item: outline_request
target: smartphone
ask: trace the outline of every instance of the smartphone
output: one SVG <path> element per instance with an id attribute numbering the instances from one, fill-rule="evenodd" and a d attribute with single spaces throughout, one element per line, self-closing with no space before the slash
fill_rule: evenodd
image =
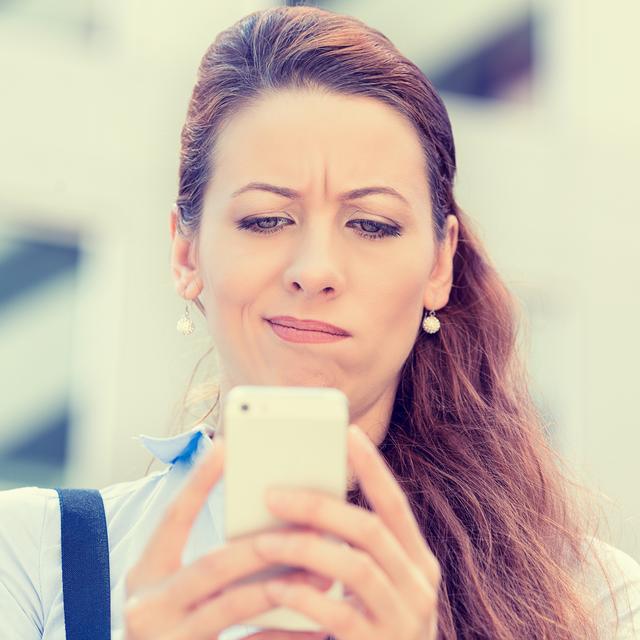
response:
<path id="1" fill-rule="evenodd" d="M 292 523 L 278 518 L 267 507 L 265 497 L 267 486 L 299 487 L 324 491 L 342 500 L 346 500 L 347 478 L 347 430 L 349 422 L 348 398 L 340 389 L 326 387 L 306 387 L 242 385 L 234 387 L 227 393 L 222 413 L 221 428 L 225 443 L 223 486 L 224 537 L 228 541 L 265 530 L 296 528 Z M 246 620 L 242 623 L 263 628 L 308 631 L 320 631 L 321 625 L 301 613 L 283 606 L 279 606 Z M 275 565 L 239 580 L 235 584 L 261 580 L 299 569 L 286 565 Z M 337 599 L 344 598 L 343 584 L 336 579 L 325 595 Z M 340 539 L 326 531 L 323 536 L 338 543 Z"/>

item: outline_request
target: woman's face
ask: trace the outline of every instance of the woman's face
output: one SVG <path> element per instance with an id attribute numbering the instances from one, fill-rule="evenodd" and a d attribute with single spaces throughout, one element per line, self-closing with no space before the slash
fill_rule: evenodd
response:
<path id="1" fill-rule="evenodd" d="M 447 304 L 452 278 L 452 259 L 457 239 L 456 217 L 450 215 L 448 237 L 438 251 L 432 231 L 430 197 L 422 150 L 416 132 L 397 112 L 373 99 L 290 90 L 274 93 L 230 119 L 216 143 L 214 172 L 204 198 L 200 233 L 191 244 L 175 233 L 175 221 L 172 213 L 174 277 L 193 276 L 220 359 L 225 390 L 239 384 L 307 386 L 328 386 L 340 389 L 349 397 L 352 423 L 387 424 L 401 368 L 421 329 L 424 308 L 437 309 Z M 346 330 L 350 335 L 334 342 L 289 342 L 278 335 L 267 319 L 278 315 L 328 322 Z M 399 196 L 378 192 L 343 200 L 343 193 L 371 187 L 393 189 Z M 254 187 L 235 194 L 251 183 L 262 183 L 297 192 L 284 195 Z M 252 227 L 240 228 L 252 220 Z"/>

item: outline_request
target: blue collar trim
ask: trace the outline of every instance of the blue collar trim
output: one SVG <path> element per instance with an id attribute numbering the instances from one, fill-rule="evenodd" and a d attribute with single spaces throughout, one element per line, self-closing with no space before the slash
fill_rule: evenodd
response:
<path id="1" fill-rule="evenodd" d="M 188 460 L 196 451 L 202 437 L 209 437 L 213 428 L 201 422 L 190 430 L 174 436 L 164 437 L 159 437 L 141 434 L 132 438 L 139 440 L 142 445 L 159 460 L 166 464 L 173 464 L 180 460 Z"/>

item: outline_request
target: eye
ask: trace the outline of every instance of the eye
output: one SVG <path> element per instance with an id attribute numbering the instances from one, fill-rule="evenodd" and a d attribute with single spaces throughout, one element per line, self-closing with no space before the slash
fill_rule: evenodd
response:
<path id="1" fill-rule="evenodd" d="M 274 233 L 282 226 L 287 226 L 283 225 L 276 226 L 270 224 L 264 227 L 259 225 L 264 222 L 274 222 L 278 220 L 284 220 L 291 222 L 288 218 L 277 216 L 267 216 L 269 217 L 250 218 L 242 220 L 237 224 L 237 228 L 251 231 L 255 233 L 266 234 Z"/>
<path id="2" fill-rule="evenodd" d="M 351 223 L 359 224 L 362 231 L 357 231 L 358 235 L 368 239 L 375 240 L 390 236 L 396 237 L 401 235 L 401 231 L 398 227 L 375 221 L 362 219 L 348 221 Z M 275 233 L 283 226 L 289 226 L 273 224 L 279 220 L 284 220 L 291 224 L 293 222 L 287 218 L 279 216 L 266 216 L 268 217 L 251 218 L 245 219 L 237 223 L 237 228 L 250 231 L 254 233 L 265 234 Z M 259 226 L 263 223 L 267 223 L 267 226 Z M 371 231 L 366 229 L 372 229 Z"/>
<path id="3" fill-rule="evenodd" d="M 401 235 L 400 228 L 395 226 L 375 221 L 363 219 L 356 220 L 351 220 L 350 223 L 359 223 L 363 225 L 359 228 L 365 229 L 365 233 L 358 232 L 358 234 L 366 238 L 373 239 L 379 239 L 390 236 L 397 237 Z M 366 231 L 365 227 L 373 228 L 373 232 Z"/>

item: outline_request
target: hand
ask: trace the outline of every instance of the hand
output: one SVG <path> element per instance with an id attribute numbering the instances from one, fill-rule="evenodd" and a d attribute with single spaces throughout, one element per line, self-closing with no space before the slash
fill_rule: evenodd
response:
<path id="1" fill-rule="evenodd" d="M 355 606 L 344 600 L 333 600 L 310 586 L 289 584 L 282 590 L 271 590 L 268 581 L 266 588 L 273 603 L 297 610 L 314 620 L 339 640 L 435 640 L 437 633 L 437 604 L 441 573 L 439 564 L 424 540 L 405 495 L 376 447 L 358 427 L 350 425 L 348 440 L 348 456 L 349 462 L 374 513 L 338 499 L 324 492 L 285 488 L 280 491 L 281 501 L 271 502 L 268 496 L 277 494 L 273 489 L 267 492 L 267 503 L 271 511 L 282 519 L 310 527 L 309 531 L 266 534 L 255 537 L 256 550 L 268 561 L 303 567 L 333 580 L 338 579 L 355 595 L 359 604 Z M 318 530 L 333 534 L 350 544 L 340 544 L 326 539 Z M 270 545 L 261 544 L 268 537 L 274 542 Z"/>
<path id="2" fill-rule="evenodd" d="M 224 450 L 222 437 L 216 437 L 214 446 L 192 470 L 189 478 L 167 510 L 143 551 L 140 559 L 126 574 L 126 599 L 124 613 L 127 640 L 214 640 L 222 630 L 275 607 L 264 590 L 265 579 L 242 585 L 228 586 L 236 580 L 278 563 L 269 562 L 256 553 L 253 545 L 256 534 L 225 544 L 186 566 L 182 566 L 181 556 L 192 526 L 210 491 L 222 475 Z M 324 634 L 316 632 L 293 632 L 268 630 L 249 636 L 255 640 L 320 640 Z M 332 581 L 305 571 L 288 574 L 284 577 L 286 583 L 315 585 L 317 594 L 329 588 Z"/>

